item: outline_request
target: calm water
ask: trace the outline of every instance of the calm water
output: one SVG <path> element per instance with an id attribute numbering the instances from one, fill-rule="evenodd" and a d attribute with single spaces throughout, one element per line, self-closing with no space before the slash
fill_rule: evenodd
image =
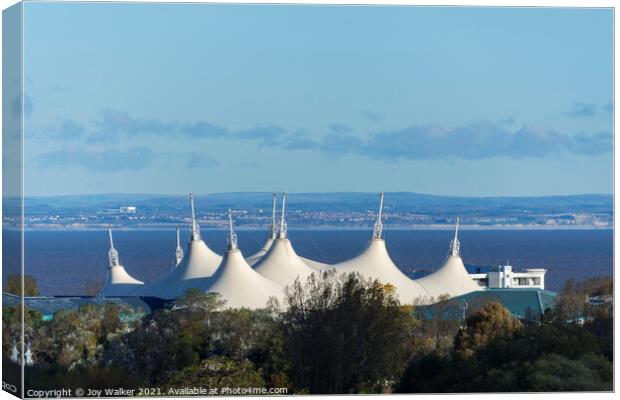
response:
<path id="1" fill-rule="evenodd" d="M 567 278 L 581 279 L 592 276 L 612 275 L 613 269 L 613 232 L 609 230 L 503 231 L 460 231 L 461 254 L 466 264 L 487 265 L 504 264 L 508 259 L 515 268 L 544 267 L 548 269 L 546 281 L 548 290 L 559 290 Z M 36 276 L 42 294 L 51 295 L 83 294 L 87 285 L 104 279 L 107 266 L 108 237 L 106 231 L 26 231 L 25 261 L 26 273 Z M 174 230 L 115 231 L 115 246 L 119 251 L 121 261 L 131 275 L 148 283 L 156 281 L 168 272 L 173 262 L 176 244 Z M 405 273 L 410 274 L 414 271 L 432 270 L 438 267 L 446 255 L 453 233 L 449 231 L 385 230 L 385 236 L 390 254 L 394 261 Z M 353 257 L 363 249 L 370 235 L 368 231 L 301 231 L 289 230 L 289 236 L 298 254 L 318 261 L 333 263 Z M 264 231 L 239 231 L 238 236 L 240 247 L 246 256 L 251 255 L 262 246 L 265 236 Z M 5 276 L 20 265 L 6 252 L 18 241 L 18 232 L 5 232 L 3 236 L 4 252 L 6 256 L 3 271 Z M 225 231 L 203 231 L 203 238 L 211 248 L 221 254 L 225 248 Z M 183 232 L 182 241 L 187 240 L 188 232 Z"/>

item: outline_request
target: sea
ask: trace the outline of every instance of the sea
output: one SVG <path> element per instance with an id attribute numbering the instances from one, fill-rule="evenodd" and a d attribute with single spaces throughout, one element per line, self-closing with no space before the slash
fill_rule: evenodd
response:
<path id="1" fill-rule="evenodd" d="M 597 276 L 613 276 L 613 230 L 460 230 L 461 257 L 469 267 L 484 266 L 512 265 L 514 269 L 547 268 L 546 289 L 560 291 L 567 279 L 581 280 Z M 109 246 L 107 230 L 34 230 L 25 232 L 24 262 L 25 273 L 35 277 L 42 295 L 85 295 L 105 279 Z M 155 282 L 165 276 L 174 264 L 176 244 L 175 229 L 149 230 L 130 230 L 114 230 L 114 244 L 120 255 L 121 262 L 132 276 L 147 283 Z M 389 253 L 396 265 L 406 274 L 412 277 L 420 276 L 439 267 L 447 254 L 453 232 L 446 230 L 386 230 L 384 234 Z M 367 230 L 291 230 L 289 235 L 296 252 L 301 256 L 331 264 L 352 258 L 363 250 L 372 234 Z M 3 235 L 3 277 L 19 270 L 18 246 L 19 232 L 5 231 Z M 240 248 L 247 257 L 259 250 L 266 238 L 266 231 L 240 230 L 237 234 Z M 203 230 L 203 240 L 215 251 L 222 254 L 226 247 L 226 232 L 222 230 Z M 183 247 L 189 238 L 189 231 L 183 231 L 181 237 Z"/>

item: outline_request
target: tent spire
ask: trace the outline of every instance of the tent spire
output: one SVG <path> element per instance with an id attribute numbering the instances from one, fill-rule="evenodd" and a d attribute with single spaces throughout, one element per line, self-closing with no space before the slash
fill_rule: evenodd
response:
<path id="1" fill-rule="evenodd" d="M 109 258 L 109 263 L 110 267 L 120 266 L 119 255 L 113 244 L 113 239 L 111 225 L 108 230 L 109 236 L 110 245 L 110 249 L 108 254 Z"/>
<path id="2" fill-rule="evenodd" d="M 273 192 L 272 197 L 272 217 L 271 226 L 270 239 L 276 239 L 277 235 L 278 229 L 276 221 L 276 212 L 277 194 Z"/>
<path id="3" fill-rule="evenodd" d="M 228 208 L 229 231 L 228 242 L 228 250 L 235 250 L 238 248 L 237 241 L 237 237 L 235 233 L 234 234 L 232 219 L 232 210 Z"/>
<path id="4" fill-rule="evenodd" d="M 454 238 L 451 242 L 450 247 L 450 255 L 452 256 L 456 256 L 456 257 L 460 256 L 460 243 L 458 239 L 458 230 L 460 217 L 459 219 L 457 216 Z"/>
<path id="5" fill-rule="evenodd" d="M 189 194 L 191 208 L 192 220 L 192 231 L 191 240 L 200 240 L 200 230 L 198 225 L 196 221 L 195 213 L 194 198 L 192 193 Z"/>
<path id="6" fill-rule="evenodd" d="M 287 225 L 284 217 L 285 213 L 286 193 L 287 192 L 283 192 L 282 195 L 282 204 L 281 215 L 279 233 L 279 238 L 286 238 L 287 236 Z"/>
<path id="7" fill-rule="evenodd" d="M 384 192 L 380 192 L 380 205 L 379 209 L 378 218 L 376 222 L 375 223 L 373 231 L 373 239 L 380 239 L 382 236 L 383 225 L 382 222 L 382 213 L 384 201 Z"/>
<path id="8" fill-rule="evenodd" d="M 176 265 L 178 265 L 181 261 L 184 255 L 183 249 L 181 248 L 180 241 L 180 232 L 179 227 L 177 224 L 176 231 L 177 244 L 176 251 Z"/>

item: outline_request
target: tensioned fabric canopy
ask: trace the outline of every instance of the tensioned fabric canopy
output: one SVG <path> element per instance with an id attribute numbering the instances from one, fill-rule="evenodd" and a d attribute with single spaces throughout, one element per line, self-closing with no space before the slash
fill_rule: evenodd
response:
<path id="1" fill-rule="evenodd" d="M 234 308 L 248 308 L 253 309 L 265 307 L 271 297 L 281 300 L 284 294 L 283 286 L 261 275 L 251 268 L 238 248 L 236 235 L 233 230 L 232 221 L 232 211 L 229 209 L 229 220 L 228 249 L 216 273 L 200 288 L 210 293 L 219 293 L 226 302 L 225 307 Z"/>
<path id="2" fill-rule="evenodd" d="M 110 249 L 108 254 L 109 258 L 109 268 L 101 292 L 102 296 L 130 296 L 135 295 L 136 292 L 143 287 L 144 283 L 134 278 L 128 273 L 120 262 L 118 252 L 114 247 L 112 234 L 112 230 L 110 228 L 107 233 L 109 233 Z"/>
<path id="3" fill-rule="evenodd" d="M 287 226 L 285 219 L 286 193 L 282 194 L 282 209 L 279 227 L 278 238 L 274 240 L 267 253 L 254 264 L 254 270 L 264 276 L 283 285 L 292 285 L 298 278 L 303 285 L 306 280 L 315 270 L 311 268 L 301 260 L 294 250 L 289 239 L 287 237 Z"/>
<path id="4" fill-rule="evenodd" d="M 436 271 L 415 281 L 429 293 L 435 301 L 442 295 L 447 295 L 451 298 L 475 291 L 481 290 L 481 288 L 469 275 L 460 256 L 460 243 L 458 239 L 458 218 L 457 220 L 455 235 L 450 245 L 450 252 L 443 265 Z"/>

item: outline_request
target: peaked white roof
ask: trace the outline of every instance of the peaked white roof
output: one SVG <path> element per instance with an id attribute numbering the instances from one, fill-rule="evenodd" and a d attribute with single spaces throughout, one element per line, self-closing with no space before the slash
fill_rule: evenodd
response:
<path id="1" fill-rule="evenodd" d="M 118 265 L 109 268 L 104 285 L 101 292 L 103 296 L 132 296 L 143 287 L 144 283 L 130 276 L 122 265 Z"/>
<path id="2" fill-rule="evenodd" d="M 259 274 L 250 267 L 243 257 L 239 248 L 227 251 L 217 271 L 213 277 L 207 281 L 203 288 L 206 292 L 215 293 L 219 293 L 226 302 L 226 307 L 235 308 L 245 307 L 251 309 L 264 308 L 270 297 L 275 297 L 281 300 L 284 294 L 284 290 L 283 286 Z"/>
<path id="3" fill-rule="evenodd" d="M 376 279 L 383 283 L 387 283 L 393 285 L 397 296 L 402 304 L 411 304 L 417 299 L 427 298 L 428 294 L 424 288 L 404 274 L 394 263 L 388 253 L 385 241 L 380 238 L 372 238 L 362 253 L 355 258 L 333 265 L 338 273 L 344 273 L 359 272 L 364 278 Z"/>
<path id="4" fill-rule="evenodd" d="M 382 219 L 382 212 L 384 200 L 384 193 L 381 193 L 378 217 L 373 229 L 373 236 L 364 251 L 355 258 L 333 265 L 339 273 L 344 273 L 359 272 L 364 278 L 376 279 L 383 283 L 391 284 L 395 288 L 395 292 L 402 304 L 411 304 L 417 299 L 427 298 L 428 294 L 423 288 L 403 273 L 394 263 L 388 253 L 385 241 L 382 237 L 383 228 Z"/>
<path id="5" fill-rule="evenodd" d="M 198 288 L 202 286 L 207 279 L 213 275 L 222 261 L 222 257 L 210 250 L 203 241 L 194 239 L 189 241 L 186 250 L 185 255 L 181 261 L 166 278 L 150 287 L 143 290 L 144 295 L 159 297 L 163 299 L 173 299 L 182 295 L 190 288 Z"/>
<path id="6" fill-rule="evenodd" d="M 265 255 L 254 264 L 254 270 L 260 274 L 283 285 L 292 285 L 298 277 L 303 284 L 315 270 L 311 268 L 301 260 L 294 250 L 289 239 L 287 237 L 287 225 L 284 217 L 285 213 L 286 197 L 286 193 L 282 193 L 282 209 L 278 237 L 272 244 Z"/>
<path id="7" fill-rule="evenodd" d="M 165 299 L 171 299 L 179 296 L 189 289 L 199 287 L 203 284 L 203 280 L 212 276 L 222 261 L 222 257 L 211 250 L 200 237 L 200 230 L 195 218 L 193 195 L 190 194 L 190 201 L 192 212 L 192 230 L 186 250 L 179 264 L 174 268 L 170 274 L 161 281 L 148 288 L 144 289 L 143 294 L 158 297 Z"/>
<path id="8" fill-rule="evenodd" d="M 226 302 L 226 307 L 235 308 L 239 308 L 244 307 L 254 309 L 265 307 L 270 297 L 283 298 L 284 290 L 281 285 L 259 274 L 251 268 L 244 258 L 241 252 L 237 247 L 237 243 L 236 236 L 232 229 L 232 219 L 230 209 L 229 212 L 229 219 L 230 225 L 228 249 L 217 271 L 205 284 L 202 288 L 207 292 L 214 293 L 219 293 Z"/>
<path id="9" fill-rule="evenodd" d="M 469 275 L 460 256 L 460 243 L 458 239 L 458 218 L 457 220 L 455 235 L 450 246 L 450 252 L 443 265 L 436 271 L 415 281 L 420 285 L 432 296 L 436 299 L 440 296 L 446 294 L 453 297 L 482 289 Z"/>
<path id="10" fill-rule="evenodd" d="M 254 266 L 254 270 L 260 274 L 283 285 L 291 285 L 298 277 L 303 284 L 315 270 L 308 266 L 295 252 L 289 239 L 284 236 L 275 240 L 268 252 Z"/>
<path id="11" fill-rule="evenodd" d="M 108 254 L 109 260 L 109 267 L 104 284 L 100 293 L 104 296 L 127 296 L 134 295 L 139 289 L 143 287 L 144 283 L 130 276 L 120 262 L 118 252 L 114 247 L 112 233 L 111 229 L 108 229 L 110 244 L 110 249 Z"/>

